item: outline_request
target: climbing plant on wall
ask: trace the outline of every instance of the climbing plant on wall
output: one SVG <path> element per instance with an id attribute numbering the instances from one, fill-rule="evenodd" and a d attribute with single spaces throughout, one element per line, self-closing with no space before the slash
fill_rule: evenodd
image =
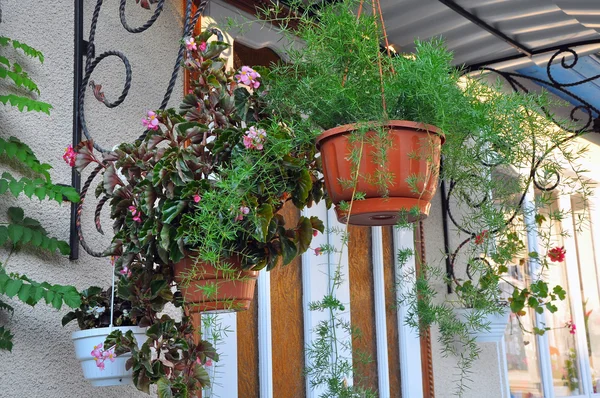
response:
<path id="1" fill-rule="evenodd" d="M 0 310 L 10 313 L 15 312 L 7 299 L 17 299 L 32 306 L 43 300 L 54 308 L 59 309 L 64 305 L 75 308 L 80 306 L 80 295 L 73 286 L 54 285 L 46 282 L 37 282 L 21 274 L 8 272 L 5 267 L 13 254 L 28 246 L 52 253 L 58 252 L 63 255 L 69 254 L 70 248 L 67 242 L 51 237 L 38 220 L 26 216 L 24 210 L 19 207 L 10 207 L 7 211 L 7 222 L 0 223 L 0 246 L 7 248 L 8 254 L 4 263 L 0 262 Z M 17 198 L 24 196 L 31 200 L 54 200 L 60 203 L 67 201 L 77 202 L 80 197 L 74 188 L 53 183 L 49 173 L 50 165 L 40 162 L 30 147 L 15 137 L 0 138 L 0 165 L 3 169 L 0 178 L 0 195 L 11 195 Z M 26 55 L 43 63 L 44 58 L 41 52 L 21 42 L 0 36 L 0 78 L 7 82 L 4 91 L 0 92 L 0 102 L 7 106 L 14 106 L 21 112 L 27 111 L 49 113 L 52 105 L 34 98 L 40 92 L 38 87 L 18 61 L 18 56 Z M 0 350 L 13 350 L 13 335 L 4 324 L 0 329 Z M 65 157 L 70 157 L 68 152 Z"/>

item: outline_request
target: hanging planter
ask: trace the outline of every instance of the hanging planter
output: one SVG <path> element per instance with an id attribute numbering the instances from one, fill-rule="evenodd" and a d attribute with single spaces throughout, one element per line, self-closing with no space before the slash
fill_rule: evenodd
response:
<path id="1" fill-rule="evenodd" d="M 478 319 L 483 324 L 489 324 L 489 330 L 471 330 L 470 334 L 474 337 L 477 342 L 494 342 L 496 343 L 501 341 L 504 335 L 509 319 L 509 312 L 508 310 L 501 314 L 487 314 Z M 471 315 L 476 310 L 469 308 L 456 308 L 455 312 L 461 321 L 466 322 Z"/>
<path id="2" fill-rule="evenodd" d="M 109 334 L 114 330 L 120 330 L 124 334 L 131 329 L 140 347 L 146 340 L 146 328 L 142 328 L 135 326 L 127 326 L 125 327 L 108 327 L 84 330 L 73 332 L 72 337 L 75 348 L 75 354 L 81 365 L 85 379 L 89 380 L 93 386 L 98 387 L 133 384 L 132 375 L 132 370 L 126 370 L 125 364 L 132 355 L 129 353 L 117 356 L 110 350 L 105 351 L 98 347 L 103 347 L 104 342 Z M 105 352 L 102 364 L 99 366 L 97 357 L 102 356 Z"/>
<path id="3" fill-rule="evenodd" d="M 361 142 L 349 138 L 358 128 L 356 124 L 344 125 L 327 130 L 317 140 L 317 145 L 321 153 L 324 178 L 327 191 L 332 201 L 336 206 L 336 212 L 339 222 L 346 223 L 347 213 L 339 208 L 338 204 L 343 201 L 350 202 L 354 191 L 364 193 L 366 199 L 354 201 L 348 222 L 353 225 L 372 226 L 395 225 L 403 212 L 409 222 L 426 218 L 429 213 L 431 199 L 435 193 L 437 188 L 441 146 L 444 141 L 444 136 L 437 127 L 425 124 L 400 120 L 391 120 L 382 127 L 388 131 L 390 147 L 387 151 L 387 162 L 383 163 L 377 159 L 378 150 L 372 142 L 367 142 L 368 138 L 377 135 L 374 131 L 367 132 L 360 160 L 358 181 L 355 186 L 344 186 L 343 182 L 352 180 L 352 176 L 355 166 L 349 158 L 348 153 L 361 146 Z M 393 176 L 386 197 L 382 196 L 381 187 L 373 178 L 378 173 Z M 418 215 L 413 209 L 418 208 Z"/>
<path id="4" fill-rule="evenodd" d="M 188 255 L 173 265 L 174 274 L 189 311 L 193 313 L 206 312 L 228 312 L 248 310 L 253 299 L 258 271 L 242 270 L 240 257 L 231 257 L 222 262 L 231 264 L 231 270 L 225 270 L 221 267 L 217 267 L 207 262 L 196 262 L 194 257 Z M 192 275 L 191 279 L 186 280 L 186 275 Z"/>

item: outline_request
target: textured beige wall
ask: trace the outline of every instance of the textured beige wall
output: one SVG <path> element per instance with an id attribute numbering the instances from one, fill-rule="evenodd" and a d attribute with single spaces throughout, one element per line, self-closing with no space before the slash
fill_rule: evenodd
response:
<path id="1" fill-rule="evenodd" d="M 0 137 L 14 135 L 30 145 L 41 160 L 54 166 L 51 173 L 56 182 L 70 184 L 71 169 L 61 159 L 65 147 L 72 141 L 73 49 L 73 1 L 1 0 L 2 20 L 0 34 L 28 43 L 43 51 L 47 61 L 41 66 L 35 62 L 26 62 L 27 69 L 42 91 L 41 99 L 54 105 L 51 115 L 21 114 L 15 109 L 0 106 Z M 174 64 L 182 28 L 180 0 L 167 0 L 165 9 L 155 25 L 142 34 L 130 34 L 121 27 L 118 15 L 119 0 L 105 0 L 98 26 L 96 48 L 97 55 L 106 50 L 119 50 L 126 54 L 132 64 L 133 74 L 132 89 L 124 104 L 113 110 L 107 109 L 93 98 L 90 89 L 87 93 L 88 124 L 94 137 L 106 148 L 133 139 L 141 133 L 141 119 L 147 109 L 157 108 L 165 91 Z M 0 312 L 0 324 L 7 323 L 15 335 L 13 353 L 0 352 L 0 398 L 82 398 L 100 395 L 104 397 L 143 397 L 133 386 L 127 387 L 92 388 L 84 379 L 75 356 L 70 334 L 77 329 L 75 323 L 63 328 L 60 321 L 66 311 L 57 311 L 41 303 L 34 308 L 13 301 L 16 311 L 12 318 Z M 33 279 L 60 284 L 74 284 L 79 290 L 92 285 L 110 286 L 111 270 L 108 260 L 92 258 L 82 250 L 80 259 L 72 262 L 61 256 L 24 252 L 13 256 L 7 264 L 8 271 L 25 273 Z M 51 235 L 67 240 L 69 235 L 69 207 L 47 202 L 30 202 L 22 197 L 18 200 L 3 194 L 0 198 L 0 222 L 5 221 L 6 208 L 18 204 L 25 208 L 26 214 L 39 219 Z M 124 80 L 124 68 L 117 58 L 103 61 L 91 78 L 102 85 L 107 97 L 114 100 L 120 94 Z M 130 25 L 139 26 L 152 14 L 128 0 L 127 11 Z M 110 238 L 110 224 L 104 216 L 106 237 L 88 232 L 89 243 L 96 249 L 104 248 Z M 95 1 L 84 1 L 86 38 Z M 84 220 L 88 231 L 93 230 L 91 214 L 95 205 L 90 201 Z M 182 87 L 179 79 L 170 105 L 177 106 L 181 97 Z M 4 262 L 7 252 L 3 248 L 0 252 L 0 261 Z"/>

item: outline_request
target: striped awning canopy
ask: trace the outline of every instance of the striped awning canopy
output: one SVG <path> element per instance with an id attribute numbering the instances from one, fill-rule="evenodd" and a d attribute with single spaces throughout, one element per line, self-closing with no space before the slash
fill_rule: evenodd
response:
<path id="1" fill-rule="evenodd" d="M 581 55 L 592 54 L 600 51 L 600 0 L 381 0 L 382 9 L 390 41 L 398 51 L 411 51 L 414 39 L 427 39 L 440 36 L 445 38 L 448 48 L 454 52 L 456 65 L 474 65 L 493 62 L 496 68 L 508 69 L 517 69 L 533 65 L 545 65 L 553 54 L 564 45 L 573 48 Z"/>

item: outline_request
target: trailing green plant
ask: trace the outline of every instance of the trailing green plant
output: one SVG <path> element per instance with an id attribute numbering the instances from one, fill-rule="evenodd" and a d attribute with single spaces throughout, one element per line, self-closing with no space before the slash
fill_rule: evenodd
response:
<path id="1" fill-rule="evenodd" d="M 63 304 L 74 309 L 80 305 L 79 293 L 74 287 L 50 284 L 46 282 L 36 282 L 21 274 L 7 271 L 6 264 L 13 254 L 27 247 L 39 249 L 51 253 L 58 251 L 63 255 L 69 255 L 70 249 L 66 242 L 50 236 L 38 221 L 26 216 L 20 207 L 9 207 L 7 211 L 8 221 L 0 224 L 0 247 L 9 246 L 9 254 L 4 264 L 0 263 L 0 295 L 12 299 L 17 299 L 33 307 L 44 298 L 45 303 L 57 309 L 61 309 Z M 71 187 L 52 183 L 49 172 L 51 165 L 40 162 L 30 147 L 14 136 L 7 139 L 0 137 L 0 164 L 7 167 L 0 177 L 0 195 L 11 193 L 16 199 L 23 195 L 32 200 L 34 196 L 41 201 L 47 199 L 61 203 L 65 201 L 78 202 L 79 194 Z M 44 58 L 41 52 L 21 42 L 0 36 L 0 77 L 10 82 L 9 88 L 19 93 L 26 90 L 27 94 L 1 93 L 0 100 L 4 105 L 13 105 L 20 111 L 36 111 L 48 114 L 52 106 L 31 97 L 40 93 L 38 87 L 21 65 L 6 53 L 11 46 L 14 52 L 20 52 L 43 63 Z M 0 349 L 11 350 L 13 334 L 4 326 L 0 326 Z M 14 308 L 6 302 L 0 299 L 0 309 L 13 314 Z M 9 170 L 18 171 L 22 176 L 17 178 Z"/>

